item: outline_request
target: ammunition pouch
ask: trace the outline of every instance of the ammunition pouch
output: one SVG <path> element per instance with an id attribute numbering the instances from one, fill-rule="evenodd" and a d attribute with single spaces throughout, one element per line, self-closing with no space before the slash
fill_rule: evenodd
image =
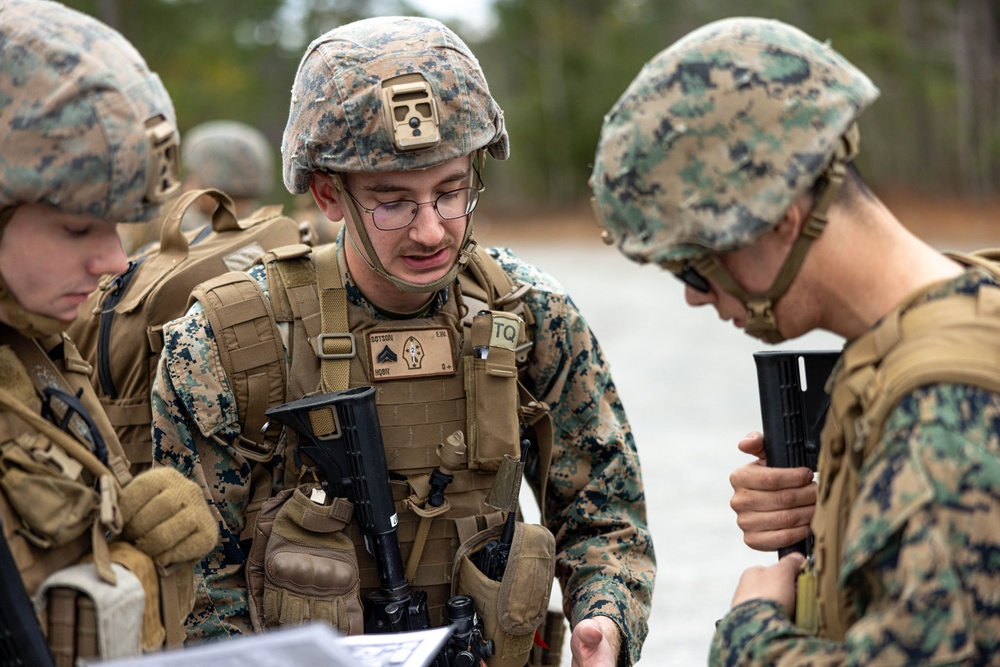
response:
<path id="1" fill-rule="evenodd" d="M 330 504 L 321 504 L 311 499 L 309 494 L 318 489 L 317 485 L 308 484 L 298 488 L 284 490 L 265 503 L 257 517 L 252 545 L 246 569 L 249 602 L 253 626 L 257 631 L 282 626 L 294 626 L 310 620 L 327 622 L 344 634 L 360 634 L 363 630 L 363 610 L 360 595 L 360 575 L 354 544 L 343 531 L 353 516 L 353 507 L 346 499 L 334 498 Z"/>
<path id="2" fill-rule="evenodd" d="M 0 484 L 9 502 L 22 521 L 22 534 L 37 547 L 45 549 L 60 547 L 76 539 L 91 527 L 101 504 L 101 498 L 95 489 L 85 484 L 81 479 L 82 466 L 41 434 L 23 433 L 14 440 L 0 446 Z"/>
<path id="3" fill-rule="evenodd" d="M 517 522 L 506 568 L 501 582 L 487 577 L 476 564 L 474 556 L 486 542 L 496 539 L 502 531 L 501 525 L 480 532 L 460 547 L 456 558 L 452 593 L 472 596 L 477 612 L 483 620 L 485 637 L 494 641 L 495 655 L 489 661 L 490 667 L 523 667 L 529 660 L 536 632 L 546 618 L 555 569 L 555 538 L 545 526 Z"/>

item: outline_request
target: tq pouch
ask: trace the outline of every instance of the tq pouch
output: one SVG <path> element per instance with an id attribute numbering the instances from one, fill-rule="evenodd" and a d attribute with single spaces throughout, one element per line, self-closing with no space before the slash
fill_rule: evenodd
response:
<path id="1" fill-rule="evenodd" d="M 475 555 L 488 541 L 497 539 L 504 527 L 495 526 L 478 533 L 460 547 L 456 559 L 452 593 L 472 596 L 477 612 L 483 620 L 485 637 L 494 641 L 495 655 L 489 661 L 490 667 L 524 667 L 529 659 L 536 631 L 546 617 L 555 568 L 555 538 L 545 526 L 517 522 L 506 568 L 501 581 L 495 581 L 487 577 L 475 563 Z"/>
<path id="2" fill-rule="evenodd" d="M 305 621 L 325 621 L 344 634 L 360 634 L 363 630 L 363 610 L 360 597 L 360 576 L 354 544 L 343 531 L 353 516 L 353 506 L 344 498 L 329 499 L 316 484 L 307 484 L 297 488 L 284 490 L 265 503 L 257 517 L 253 541 L 247 565 L 248 596 L 253 627 L 259 631 L 269 628 L 300 625 Z"/>
<path id="3" fill-rule="evenodd" d="M 512 416 L 517 414 L 519 403 L 517 381 L 516 348 L 522 321 L 517 315 L 500 311 L 484 311 L 473 317 L 471 335 L 473 354 L 465 366 L 465 377 L 467 401 L 467 438 L 470 468 L 496 472 L 506 455 L 518 457 L 517 445 L 520 441 L 519 424 Z"/>

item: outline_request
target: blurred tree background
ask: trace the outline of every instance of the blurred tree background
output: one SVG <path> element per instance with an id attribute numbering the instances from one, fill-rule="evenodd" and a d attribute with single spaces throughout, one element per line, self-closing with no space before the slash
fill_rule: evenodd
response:
<path id="1" fill-rule="evenodd" d="M 491 166 L 486 177 L 491 193 L 483 203 L 496 212 L 516 213 L 530 206 L 543 211 L 587 202 L 586 184 L 603 116 L 648 59 L 687 32 L 710 20 L 747 14 L 784 20 L 831 44 L 874 79 L 883 95 L 861 119 L 863 149 L 858 164 L 875 187 L 917 191 L 925 195 L 985 199 L 1000 196 L 1000 4 L 995 0 L 842 0 L 826 3 L 791 0 L 543 0 L 495 0 L 487 27 L 445 19 L 477 53 L 495 96 L 505 111 L 513 155 L 504 167 Z M 65 0 L 67 4 L 114 25 L 136 45 L 173 95 L 181 132 L 201 122 L 221 118 L 241 120 L 260 127 L 278 148 L 287 115 L 289 92 L 299 59 L 310 40 L 339 24 L 367 16 L 421 13 L 404 0 Z"/>

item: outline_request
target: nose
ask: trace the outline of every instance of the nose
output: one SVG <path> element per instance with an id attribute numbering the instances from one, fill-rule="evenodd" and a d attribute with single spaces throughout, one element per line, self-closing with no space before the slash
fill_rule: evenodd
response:
<path id="1" fill-rule="evenodd" d="M 694 289 L 692 287 L 685 285 L 685 301 L 689 306 L 696 307 L 711 304 L 714 299 L 714 289 L 710 289 L 709 293 L 704 293 Z"/>
<path id="2" fill-rule="evenodd" d="M 122 246 L 121 239 L 115 230 L 109 233 L 100 235 L 99 239 L 95 240 L 95 244 L 89 265 L 89 269 L 92 275 L 96 276 L 124 274 L 128 267 L 128 259 Z"/>
<path id="3" fill-rule="evenodd" d="M 410 237 L 413 241 L 429 247 L 436 246 L 445 235 L 444 220 L 438 213 L 433 202 L 419 202 L 416 217 L 409 227 Z"/>

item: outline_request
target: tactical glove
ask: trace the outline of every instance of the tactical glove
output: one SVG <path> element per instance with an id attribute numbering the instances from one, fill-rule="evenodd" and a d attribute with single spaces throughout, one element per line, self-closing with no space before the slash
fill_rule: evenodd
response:
<path id="1" fill-rule="evenodd" d="M 137 475 L 120 493 L 120 506 L 124 522 L 122 536 L 152 558 L 159 565 L 165 567 L 175 563 L 197 560 L 206 554 L 218 541 L 218 527 L 198 485 L 173 468 L 156 468 Z"/>
<path id="2" fill-rule="evenodd" d="M 258 520 L 248 566 L 252 613 L 256 624 L 262 621 L 265 627 L 292 626 L 308 621 L 325 621 L 345 634 L 360 634 L 363 628 L 363 614 L 360 596 L 360 577 L 354 544 L 343 531 L 352 516 L 353 508 L 345 499 L 335 499 L 328 505 L 315 502 L 300 488 L 289 494 L 285 490 L 271 501 L 281 503 L 275 514 L 273 505 L 262 510 Z M 263 601 L 255 595 L 262 571 Z M 274 521 L 267 535 L 269 515 Z"/>

